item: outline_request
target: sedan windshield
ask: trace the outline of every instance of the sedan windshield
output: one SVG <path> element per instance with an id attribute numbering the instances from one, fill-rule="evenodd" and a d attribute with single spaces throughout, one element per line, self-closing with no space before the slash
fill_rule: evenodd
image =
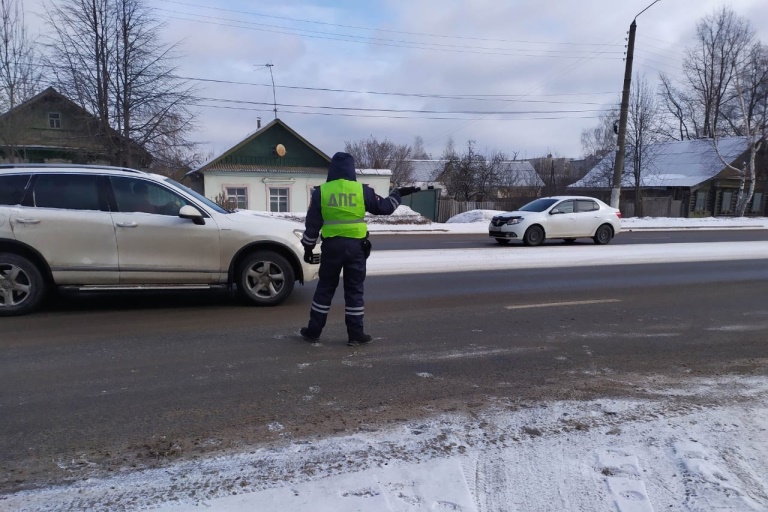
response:
<path id="1" fill-rule="evenodd" d="M 519 211 L 536 212 L 542 212 L 558 202 L 558 199 L 544 198 L 540 198 L 529 203 L 519 209 Z"/>

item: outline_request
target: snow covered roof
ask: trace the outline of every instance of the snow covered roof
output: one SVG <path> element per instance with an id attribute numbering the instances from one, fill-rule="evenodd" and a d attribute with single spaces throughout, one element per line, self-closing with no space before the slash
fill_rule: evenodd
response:
<path id="1" fill-rule="evenodd" d="M 711 179 L 726 167 L 718 156 L 711 139 L 699 139 L 697 140 L 675 141 L 649 145 L 644 166 L 646 167 L 641 176 L 641 187 L 692 187 Z M 610 181 L 607 177 L 612 173 L 615 154 L 607 156 L 581 179 L 567 188 L 604 188 L 610 186 Z M 718 146 L 720 153 L 727 162 L 732 163 L 747 150 L 747 141 L 745 137 L 719 138 Z M 634 186 L 633 161 L 626 157 L 622 186 Z"/>
<path id="2" fill-rule="evenodd" d="M 436 181 L 440 173 L 443 171 L 446 160 L 411 160 L 412 168 L 412 182 L 427 183 Z"/>

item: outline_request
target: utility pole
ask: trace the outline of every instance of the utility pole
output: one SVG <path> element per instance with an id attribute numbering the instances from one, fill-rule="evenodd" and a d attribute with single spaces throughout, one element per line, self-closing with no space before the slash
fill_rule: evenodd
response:
<path id="1" fill-rule="evenodd" d="M 277 118 L 276 95 L 275 90 L 275 85 L 272 70 L 273 64 L 269 63 L 265 66 L 269 68 L 272 83 L 273 93 L 273 106 L 274 116 L 276 120 Z"/>
<path id="2" fill-rule="evenodd" d="M 619 208 L 622 177 L 625 157 L 625 149 L 631 81 L 634 47 L 636 28 L 636 18 L 661 0 L 656 0 L 635 16 L 630 26 L 629 32 L 625 70 L 617 142 L 617 149 L 614 168 L 613 183 L 611 192 L 610 207 Z"/>

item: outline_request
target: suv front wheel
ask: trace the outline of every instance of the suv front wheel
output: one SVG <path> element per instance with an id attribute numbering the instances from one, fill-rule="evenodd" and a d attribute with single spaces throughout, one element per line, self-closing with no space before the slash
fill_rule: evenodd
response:
<path id="1" fill-rule="evenodd" d="M 258 251 L 246 257 L 238 267 L 236 273 L 236 283 L 239 294 L 245 301 L 253 305 L 268 306 L 274 306 L 283 302 L 290 294 L 294 287 L 295 277 L 293 269 L 288 261 L 281 255 L 271 251 Z"/>
<path id="2" fill-rule="evenodd" d="M 46 284 L 38 268 L 25 257 L 11 253 L 0 253 L 0 316 L 14 316 L 29 313 L 37 309 L 45 296 L 46 290 Z"/>

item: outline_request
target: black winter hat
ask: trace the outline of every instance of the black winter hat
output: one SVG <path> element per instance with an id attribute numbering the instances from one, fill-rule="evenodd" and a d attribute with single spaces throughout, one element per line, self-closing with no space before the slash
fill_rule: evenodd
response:
<path id="1" fill-rule="evenodd" d="M 355 163 L 352 155 L 342 152 L 336 152 L 332 158 L 329 167 L 327 181 L 331 181 L 339 179 L 343 179 L 351 181 L 356 181 Z"/>

